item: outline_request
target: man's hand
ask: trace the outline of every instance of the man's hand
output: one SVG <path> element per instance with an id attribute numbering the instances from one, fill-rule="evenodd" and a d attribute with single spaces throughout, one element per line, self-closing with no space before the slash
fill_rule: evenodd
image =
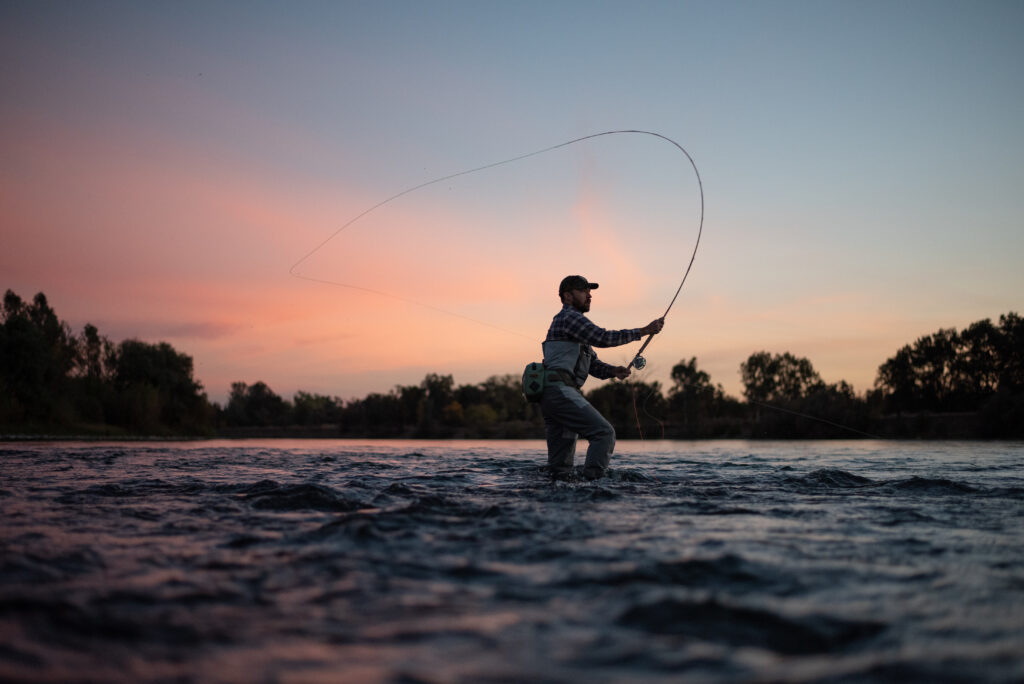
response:
<path id="1" fill-rule="evenodd" d="M 625 379 L 630 376 L 631 372 L 631 367 L 618 366 L 613 368 L 613 374 L 615 378 L 620 379 Z"/>
<path id="2" fill-rule="evenodd" d="M 663 329 L 664 323 L 664 318 L 660 318 L 653 321 L 646 326 L 641 330 L 644 335 L 658 334 Z"/>

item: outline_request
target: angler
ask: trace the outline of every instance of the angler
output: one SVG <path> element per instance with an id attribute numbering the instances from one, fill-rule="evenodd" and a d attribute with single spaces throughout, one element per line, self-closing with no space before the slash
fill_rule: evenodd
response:
<path id="1" fill-rule="evenodd" d="M 614 427 L 583 397 L 581 389 L 589 374 L 601 379 L 615 378 L 624 379 L 631 374 L 631 366 L 613 366 L 598 359 L 593 347 L 614 347 L 639 340 L 645 335 L 655 335 L 664 327 L 664 318 L 657 319 L 642 328 L 607 330 L 596 325 L 584 315 L 590 310 L 592 291 L 599 286 L 578 275 L 570 275 L 561 281 L 558 292 L 563 308 L 554 317 L 542 345 L 543 353 L 544 380 L 540 403 L 545 425 L 548 450 L 548 464 L 553 478 L 567 478 L 572 472 L 577 438 L 581 435 L 590 442 L 582 474 L 588 479 L 598 479 L 605 474 L 615 443 Z"/>

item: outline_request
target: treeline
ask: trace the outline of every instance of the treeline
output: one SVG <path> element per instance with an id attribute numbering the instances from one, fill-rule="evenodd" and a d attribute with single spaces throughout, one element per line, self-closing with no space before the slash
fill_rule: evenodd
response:
<path id="1" fill-rule="evenodd" d="M 222 433 L 238 435 L 265 435 L 330 431 L 337 436 L 431 438 L 458 437 L 495 438 L 531 438 L 543 436 L 543 426 L 538 408 L 523 399 L 520 378 L 512 375 L 494 376 L 482 383 L 456 386 L 451 375 L 428 374 L 419 385 L 397 386 L 387 393 L 372 393 L 363 398 L 346 401 L 336 397 L 298 392 L 291 402 L 274 393 L 263 381 L 254 384 L 234 383 L 223 414 L 224 424 Z"/>
<path id="2" fill-rule="evenodd" d="M 451 375 L 428 374 L 421 383 L 349 400 L 299 391 L 289 401 L 262 382 L 233 384 L 225 407 L 209 402 L 201 384 L 193 377 L 193 360 L 164 342 L 152 344 L 132 339 L 114 344 L 90 324 L 76 335 L 56 315 L 41 292 L 29 303 L 8 289 L 0 313 L 0 434 L 49 434 L 402 437 L 541 438 L 544 433 L 539 408 L 522 397 L 519 375 L 494 376 L 479 384 L 456 385 Z M 619 438 L 820 438 L 870 436 L 909 438 L 1024 438 L 1024 319 L 1008 312 L 996 324 L 985 318 L 962 331 L 945 328 L 903 347 L 879 367 L 874 387 L 859 397 L 847 382 L 825 383 L 808 359 L 785 353 L 754 352 L 740 366 L 744 399 L 729 397 L 692 358 L 678 362 L 671 371 L 671 387 L 640 380 L 607 383 L 585 393 L 589 401 L 615 425 Z"/>
<path id="3" fill-rule="evenodd" d="M 846 382 L 826 385 L 807 360 L 786 355 L 754 354 L 741 365 L 744 395 L 763 436 L 789 436 L 802 430 L 801 423 L 815 417 L 819 431 L 830 422 L 870 434 L 889 437 L 1011 438 L 1024 436 L 1024 319 L 1012 312 L 1000 316 L 998 325 L 987 319 L 975 322 L 961 332 L 950 327 L 919 338 L 911 345 L 906 345 L 879 367 L 874 387 L 860 399 Z"/>
<path id="4" fill-rule="evenodd" d="M 217 409 L 209 403 L 200 383 L 193 378 L 193 360 L 165 343 L 151 344 L 133 339 L 114 344 L 89 323 L 77 335 L 57 316 L 42 292 L 27 303 L 9 289 L 4 296 L 0 321 L 0 430 L 5 434 L 78 434 L 213 435 Z"/>

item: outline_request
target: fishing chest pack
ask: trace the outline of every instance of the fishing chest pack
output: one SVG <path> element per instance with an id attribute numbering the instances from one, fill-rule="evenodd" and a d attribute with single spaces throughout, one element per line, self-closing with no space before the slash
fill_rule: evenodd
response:
<path id="1" fill-rule="evenodd" d="M 543 396 L 546 379 L 546 370 L 542 362 L 533 362 L 528 364 L 525 368 L 522 379 L 522 388 L 523 394 L 527 401 L 533 403 L 540 402 Z"/>

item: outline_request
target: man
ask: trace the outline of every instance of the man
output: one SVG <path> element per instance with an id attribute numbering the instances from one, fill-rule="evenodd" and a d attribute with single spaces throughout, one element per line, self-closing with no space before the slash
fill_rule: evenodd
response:
<path id="1" fill-rule="evenodd" d="M 590 442 L 582 475 L 588 479 L 597 479 L 605 474 L 615 442 L 614 428 L 583 396 L 581 389 L 588 375 L 603 379 L 629 377 L 630 367 L 610 365 L 599 360 L 592 347 L 614 347 L 638 340 L 647 335 L 660 332 L 664 324 L 663 318 L 653 321 L 643 328 L 616 330 L 606 330 L 592 323 L 584 314 L 589 311 L 592 297 L 591 292 L 599 286 L 578 275 L 570 275 L 561 281 L 559 288 L 562 309 L 553 319 L 542 346 L 546 383 L 540 405 L 545 424 L 548 449 L 548 463 L 553 477 L 561 479 L 569 476 L 572 471 L 577 438 L 581 435 Z"/>

